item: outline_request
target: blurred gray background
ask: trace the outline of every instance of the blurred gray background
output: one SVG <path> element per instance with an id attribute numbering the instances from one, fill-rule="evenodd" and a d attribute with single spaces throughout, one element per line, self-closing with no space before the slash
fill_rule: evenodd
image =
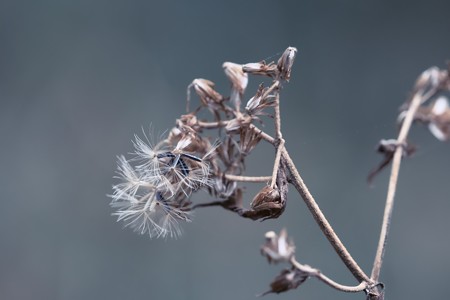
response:
<path id="1" fill-rule="evenodd" d="M 1 187 L 0 232 L 0 299 L 255 299 L 256 294 L 265 291 L 283 266 L 270 266 L 258 253 L 265 232 L 286 227 L 296 242 L 298 260 L 318 268 L 341 283 L 351 285 L 356 283 L 320 232 L 299 196 L 291 189 L 287 211 L 278 219 L 261 223 L 246 220 L 219 208 L 197 210 L 194 222 L 184 225 L 184 235 L 178 240 L 152 240 L 134 233 L 116 221 L 108 204 L 118 155 L 132 151 L 132 136 L 151 125 L 159 133 L 174 126 L 174 121 L 185 109 L 186 87 L 194 78 L 203 77 L 216 82 L 218 90 L 226 94 L 229 86 L 220 66 L 225 60 L 241 63 L 276 59 L 288 45 L 299 49 L 291 81 L 282 91 L 283 131 L 287 146 L 311 191 L 348 248 L 366 272 L 370 272 L 379 232 L 387 184 L 387 171 L 376 179 L 374 188 L 369 188 L 365 180 L 369 170 L 382 159 L 373 150 L 379 139 L 395 137 L 397 109 L 406 98 L 417 76 L 432 64 L 443 67 L 450 56 L 450 26 L 448 1 L 182 1 L 40 1 L 2 0 L 0 4 L 0 177 Z M 389 299 L 440 299 L 448 296 L 449 268 L 450 186 L 447 179 L 450 162 L 449 144 L 436 141 L 424 127 L 416 126 L 410 139 L 419 146 L 419 152 L 402 166 L 391 232 L 382 277 Z M 342 294 L 311 279 L 297 290 L 265 299 L 364 299 L 364 294 Z M 270 174 L 273 150 L 262 143 L 248 162 L 248 174 Z M 245 196 L 249 202 L 262 185 L 248 185 Z M 246 97 L 251 97 L 262 78 L 253 77 Z M 193 201 L 207 201 L 206 194 L 199 194 Z M 266 129 L 270 132 L 273 124 L 266 122 Z"/>

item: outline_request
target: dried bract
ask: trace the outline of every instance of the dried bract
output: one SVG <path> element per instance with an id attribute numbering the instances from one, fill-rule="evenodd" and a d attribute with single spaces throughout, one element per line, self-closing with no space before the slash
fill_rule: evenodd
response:
<path id="1" fill-rule="evenodd" d="M 308 274 L 294 268 L 286 269 L 282 270 L 280 274 L 274 279 L 270 285 L 271 289 L 259 295 L 259 296 L 263 296 L 270 293 L 280 293 L 295 289 L 307 280 L 309 276 Z"/>
<path id="2" fill-rule="evenodd" d="M 295 246 L 292 240 L 288 238 L 286 229 L 282 229 L 279 235 L 272 231 L 267 232 L 265 236 L 266 240 L 261 249 L 261 254 L 267 258 L 270 264 L 271 263 L 288 262 L 293 256 L 295 252 Z"/>
<path id="3" fill-rule="evenodd" d="M 278 61 L 277 66 L 280 72 L 280 78 L 289 81 L 291 74 L 292 65 L 293 65 L 296 56 L 297 50 L 295 47 L 288 47 Z"/>

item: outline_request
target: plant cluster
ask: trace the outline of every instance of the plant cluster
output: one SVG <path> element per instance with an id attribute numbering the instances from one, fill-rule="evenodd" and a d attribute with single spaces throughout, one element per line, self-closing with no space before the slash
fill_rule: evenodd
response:
<path id="1" fill-rule="evenodd" d="M 319 270 L 298 262 L 295 257 L 295 245 L 287 236 L 286 229 L 278 234 L 269 231 L 260 252 L 272 263 L 287 262 L 290 266 L 279 274 L 271 284 L 271 289 L 265 293 L 280 293 L 297 287 L 312 276 L 338 290 L 346 292 L 365 292 L 369 299 L 384 299 L 384 285 L 378 281 L 389 228 L 401 158 L 412 155 L 416 148 L 406 141 L 412 122 L 425 123 L 434 136 L 442 141 L 450 139 L 450 110 L 447 98 L 443 94 L 450 90 L 449 70 L 441 70 L 435 67 L 428 69 L 420 75 L 407 102 L 401 106 L 398 118 L 399 134 L 396 139 L 381 140 L 377 149 L 384 157 L 381 163 L 370 172 L 368 180 L 372 181 L 379 172 L 391 163 L 392 167 L 379 243 L 371 275 L 367 275 L 352 257 L 327 220 L 302 179 L 286 148 L 281 129 L 280 94 L 284 84 L 290 80 L 292 67 L 298 49 L 289 46 L 276 63 L 263 61 L 255 63 L 239 64 L 228 62 L 223 63 L 224 72 L 232 84 L 229 96 L 224 96 L 215 89 L 215 84 L 210 80 L 197 78 L 188 86 L 187 101 L 187 112 L 176 120 L 175 125 L 164 138 L 154 144 L 144 132 L 144 139 L 135 135 L 133 155 L 129 160 L 122 156 L 118 157 L 118 176 L 120 183 L 114 185 L 111 206 L 117 210 L 113 214 L 137 232 L 155 237 L 178 237 L 182 232 L 180 222 L 191 222 L 191 212 L 196 208 L 208 206 L 219 206 L 251 220 L 264 220 L 279 217 L 285 210 L 287 198 L 288 185 L 292 184 L 306 204 L 316 222 L 339 256 L 358 282 L 356 286 L 344 286 L 323 275 Z M 274 146 L 275 151 L 272 175 L 268 176 L 245 176 L 245 160 L 262 140 Z M 267 86 L 261 84 L 254 95 L 242 106 L 250 74 L 272 78 L 271 84 Z M 265 182 L 264 186 L 248 205 L 244 204 L 242 187 L 238 182 Z M 211 202 L 193 204 L 191 195 L 201 189 L 206 190 L 215 200 Z M 266 117 L 274 121 L 275 135 L 271 136 L 258 127 Z M 192 89 L 197 94 L 200 104 L 195 110 L 190 110 Z M 201 111 L 209 112 L 209 118 L 200 118 Z"/>

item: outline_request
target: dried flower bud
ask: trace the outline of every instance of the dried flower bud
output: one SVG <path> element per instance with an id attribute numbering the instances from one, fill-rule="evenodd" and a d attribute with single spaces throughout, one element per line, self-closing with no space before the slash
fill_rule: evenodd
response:
<path id="1" fill-rule="evenodd" d="M 280 293 L 288 291 L 288 290 L 295 289 L 307 280 L 309 276 L 308 274 L 294 268 L 286 269 L 282 270 L 280 274 L 274 279 L 270 285 L 271 290 L 264 292 L 258 296 L 263 296 L 270 293 Z"/>
<path id="2" fill-rule="evenodd" d="M 415 93 L 419 92 L 423 94 L 428 90 L 432 88 L 436 88 L 438 86 L 439 82 L 439 77 L 440 72 L 439 68 L 435 67 L 432 67 L 428 69 L 424 71 L 423 71 L 416 81 L 414 88 Z"/>
<path id="3" fill-rule="evenodd" d="M 261 62 L 255 63 L 250 63 L 243 65 L 243 71 L 250 74 L 255 75 L 259 75 L 271 77 L 273 78 L 278 76 L 279 72 L 277 65 L 276 65 L 272 62 L 268 64 L 265 63 L 267 62 L 262 61 Z"/>
<path id="4" fill-rule="evenodd" d="M 284 212 L 286 202 L 282 198 L 278 189 L 269 186 L 265 186 L 254 198 L 251 203 L 251 210 L 245 212 L 242 216 L 256 220 L 259 219 L 264 220 L 272 218 L 277 218 Z"/>
<path id="5" fill-rule="evenodd" d="M 275 100 L 274 102 L 275 97 L 272 95 L 268 95 L 263 98 L 263 96 L 267 90 L 267 88 L 264 88 L 262 84 L 261 84 L 258 89 L 255 95 L 248 101 L 246 106 L 245 108 L 248 114 L 253 116 L 260 115 L 268 115 L 264 111 L 265 108 L 275 106 Z"/>
<path id="6" fill-rule="evenodd" d="M 241 153 L 245 155 L 248 155 L 256 146 L 261 140 L 261 136 L 260 132 L 258 132 L 248 127 L 243 129 L 240 132 L 240 142 L 239 144 Z"/>
<path id="7" fill-rule="evenodd" d="M 204 104 L 207 105 L 211 100 L 218 103 L 222 101 L 224 97 L 214 90 L 214 86 L 215 84 L 211 81 L 204 79 L 199 78 L 201 79 L 194 79 L 192 83 L 192 85 Z"/>
<path id="8" fill-rule="evenodd" d="M 282 229 L 279 235 L 272 231 L 267 232 L 265 236 L 266 242 L 262 245 L 261 250 L 261 254 L 268 259 L 269 263 L 273 263 L 286 262 L 291 259 L 295 252 L 295 246 L 292 240 L 288 238 L 286 229 Z"/>
<path id="9" fill-rule="evenodd" d="M 239 117 L 233 119 L 229 121 L 225 129 L 228 134 L 233 133 L 238 133 L 242 130 L 249 127 L 247 126 L 252 122 L 252 118 L 251 117 L 247 115 L 243 115 L 239 114 Z"/>
<path id="10" fill-rule="evenodd" d="M 248 76 L 243 70 L 241 65 L 229 62 L 225 62 L 223 65 L 224 71 L 226 75 L 230 80 L 232 84 L 232 88 L 231 93 L 230 100 L 233 104 L 237 112 L 240 110 L 241 100 L 242 98 L 248 83 Z"/>
<path id="11" fill-rule="evenodd" d="M 442 141 L 446 141 L 450 139 L 450 109 L 447 97 L 440 96 L 431 106 L 431 112 L 430 121 L 428 125 L 430 132 L 438 139 Z"/>
<path id="12" fill-rule="evenodd" d="M 283 80 L 289 81 L 291 74 L 291 70 L 297 51 L 298 50 L 294 47 L 288 47 L 284 52 L 278 61 L 278 62 L 277 66 L 280 72 L 280 78 L 285 79 Z"/>

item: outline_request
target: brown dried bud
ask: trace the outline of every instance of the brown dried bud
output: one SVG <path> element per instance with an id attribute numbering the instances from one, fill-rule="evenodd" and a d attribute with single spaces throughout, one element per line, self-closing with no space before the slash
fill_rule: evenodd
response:
<path id="1" fill-rule="evenodd" d="M 218 103 L 222 102 L 224 100 L 223 96 L 214 90 L 214 86 L 215 84 L 211 81 L 204 79 L 198 78 L 200 79 L 194 79 L 190 86 L 193 86 L 196 92 L 199 96 L 201 100 L 204 105 L 208 105 L 208 103 L 212 101 Z"/>
<path id="2" fill-rule="evenodd" d="M 240 93 L 244 93 L 248 83 L 248 76 L 243 70 L 243 66 L 239 64 L 237 64 L 230 62 L 224 62 L 222 66 L 227 77 L 228 77 L 232 84 L 233 88 L 237 90 Z"/>
<path id="3" fill-rule="evenodd" d="M 248 101 L 246 106 L 245 108 L 248 114 L 253 116 L 258 115 L 267 115 L 267 113 L 263 112 L 265 108 L 275 106 L 275 102 L 274 101 L 275 97 L 272 95 L 268 95 L 263 98 L 263 96 L 267 90 L 267 88 L 264 88 L 262 84 L 261 84 L 258 89 L 255 95 Z"/>
<path id="4" fill-rule="evenodd" d="M 278 61 L 278 62 L 277 66 L 280 72 L 280 78 L 289 81 L 291 74 L 291 70 L 297 51 L 298 50 L 294 47 L 288 47 L 284 52 Z"/>
<path id="5" fill-rule="evenodd" d="M 247 115 L 243 115 L 239 114 L 239 117 L 233 119 L 229 121 L 225 129 L 228 134 L 233 133 L 238 133 L 243 129 L 248 128 L 248 125 L 252 122 L 252 118 L 251 117 Z"/>
<path id="6" fill-rule="evenodd" d="M 241 65 L 229 62 L 225 62 L 223 65 L 224 71 L 226 75 L 230 80 L 232 84 L 232 88 L 230 98 L 231 103 L 235 106 L 236 111 L 240 111 L 241 100 L 242 98 L 248 83 L 248 76 L 243 70 Z"/>
<path id="7" fill-rule="evenodd" d="M 290 269 L 286 269 L 282 270 L 280 274 L 274 279 L 270 285 L 271 290 L 265 292 L 258 296 L 263 296 L 270 293 L 280 293 L 285 292 L 292 289 L 295 289 L 303 283 L 308 279 L 309 275 L 297 269 L 294 268 Z"/>
<path id="8" fill-rule="evenodd" d="M 278 76 L 279 72 L 277 65 L 276 65 L 272 62 L 268 64 L 265 63 L 267 62 L 262 61 L 261 62 L 255 63 L 250 63 L 243 65 L 243 71 L 250 74 L 255 75 L 259 75 L 271 77 L 273 78 Z"/>
<path id="9" fill-rule="evenodd" d="M 256 146 L 261 140 L 261 134 L 255 130 L 252 129 L 248 127 L 243 129 L 240 132 L 240 140 L 239 144 L 241 153 L 245 155 L 248 155 Z"/>
<path id="10" fill-rule="evenodd" d="M 254 198 L 251 203 L 251 209 L 243 214 L 244 217 L 255 219 L 253 220 L 260 219 L 264 220 L 272 218 L 278 218 L 283 212 L 285 208 L 285 202 L 282 198 L 277 188 L 273 188 L 269 186 L 265 186 Z"/>
<path id="11" fill-rule="evenodd" d="M 268 259 L 269 263 L 273 263 L 286 262 L 290 260 L 293 256 L 295 252 L 295 246 L 292 240 L 288 238 L 286 229 L 282 229 L 279 235 L 272 231 L 267 232 L 265 236 L 266 242 L 262 245 L 261 250 L 261 254 Z"/>

